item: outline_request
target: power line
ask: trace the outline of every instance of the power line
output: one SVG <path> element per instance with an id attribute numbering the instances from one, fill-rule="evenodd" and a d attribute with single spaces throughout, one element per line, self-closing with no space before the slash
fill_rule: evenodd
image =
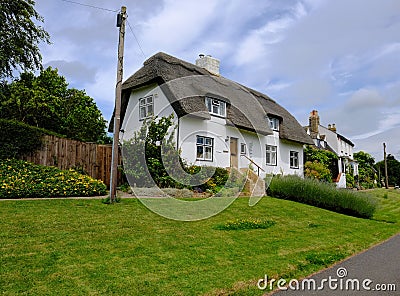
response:
<path id="1" fill-rule="evenodd" d="M 98 9 L 111 12 L 119 12 L 119 9 L 115 10 L 113 10 L 105 8 L 92 5 L 90 5 L 74 1 L 68 0 L 62 0 L 60 1 L 67 2 L 73 4 L 79 5 L 96 9 Z M 142 55 L 145 59 L 147 58 L 138 39 L 131 26 L 128 20 L 127 21 L 128 25 L 131 32 L 135 39 L 136 43 L 137 43 Z"/>
<path id="2" fill-rule="evenodd" d="M 112 12 L 118 12 L 119 10 L 120 9 L 114 10 L 113 10 L 101 7 L 85 4 L 73 1 L 67 0 L 61 0 L 61 1 L 70 3 L 74 4 L 88 7 L 102 10 Z"/>
<path id="3" fill-rule="evenodd" d="M 142 54 L 144 58 L 145 60 L 146 58 L 146 56 L 141 46 L 139 41 L 134 32 L 128 20 L 127 21 L 128 25 L 137 43 Z"/>

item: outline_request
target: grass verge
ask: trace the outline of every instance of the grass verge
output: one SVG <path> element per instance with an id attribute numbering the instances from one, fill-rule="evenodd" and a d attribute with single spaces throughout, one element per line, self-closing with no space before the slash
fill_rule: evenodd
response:
<path id="1" fill-rule="evenodd" d="M 206 295 L 262 295 L 256 286 L 257 280 L 266 274 L 275 278 L 300 278 L 386 239 L 400 230 L 399 216 L 400 193 L 390 193 L 388 199 L 378 190 L 377 198 L 386 202 L 383 207 L 378 207 L 375 220 L 360 219 L 285 200 L 265 197 L 255 207 L 248 207 L 248 198 L 238 198 L 228 209 L 210 219 L 194 222 L 183 222 L 168 220 L 152 213 L 136 199 L 125 199 L 115 205 L 106 205 L 97 200 L 25 200 L 0 202 L 0 228 L 0 294 L 5 295 Z M 246 231 L 222 231 L 214 228 L 236 219 L 247 221 L 253 219 L 275 221 L 275 225 L 266 229 L 253 229 Z M 383 220 L 390 220 L 394 223 L 387 223 Z"/>

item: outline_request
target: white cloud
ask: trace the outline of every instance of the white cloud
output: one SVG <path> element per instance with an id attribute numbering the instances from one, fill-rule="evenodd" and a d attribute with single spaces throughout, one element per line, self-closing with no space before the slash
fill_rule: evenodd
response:
<path id="1" fill-rule="evenodd" d="M 69 62 L 62 60 L 53 60 L 55 61 L 50 61 L 45 64 L 44 67 L 50 66 L 54 68 L 58 68 L 60 75 L 67 77 L 67 81 L 70 83 L 83 86 L 87 84 L 95 82 L 96 70 L 94 67 L 90 67 L 86 65 L 79 61 L 73 61 Z"/>
<path id="2" fill-rule="evenodd" d="M 377 90 L 371 89 L 360 89 L 353 93 L 354 94 L 350 97 L 345 105 L 345 108 L 350 110 L 354 110 L 356 109 L 360 110 L 379 107 L 383 105 L 385 102 L 384 98 L 379 94 Z"/>
<path id="3" fill-rule="evenodd" d="M 166 0 L 163 10 L 158 14 L 147 20 L 142 20 L 141 26 L 143 30 L 143 42 L 147 51 L 156 52 L 162 50 L 169 52 L 174 52 L 178 49 L 183 50 L 188 47 L 194 42 L 201 40 L 201 34 L 207 34 L 207 29 L 214 21 L 214 19 L 217 15 L 214 9 L 216 5 L 216 1 L 184 1 Z"/>
<path id="4" fill-rule="evenodd" d="M 122 4 L 127 4 L 129 21 L 147 57 L 159 51 L 163 51 L 193 63 L 199 53 L 210 54 L 220 59 L 222 74 L 226 77 L 264 92 L 272 97 L 297 116 L 299 120 L 307 119 L 309 110 L 318 109 L 324 123 L 337 123 L 339 131 L 350 138 L 356 136 L 362 144 L 391 135 L 391 141 L 400 141 L 393 128 L 399 125 L 399 115 L 395 112 L 400 107 L 400 61 L 398 57 L 400 49 L 400 6 L 398 0 L 366 1 L 362 0 L 344 1 L 310 0 L 263 1 L 255 0 L 209 0 L 205 1 L 183 0 L 160 0 L 133 1 L 81 0 L 86 4 L 118 10 Z M 75 5 L 60 1 L 37 0 L 38 11 L 45 17 L 45 28 L 50 32 L 53 46 L 42 46 L 44 64 L 57 61 L 61 72 L 76 85 L 84 85 L 89 95 L 95 98 L 106 117 L 112 113 L 115 88 L 117 40 L 118 34 L 115 24 L 115 13 Z M 125 78 L 129 77 L 143 64 L 144 58 L 129 28 L 127 27 L 125 46 Z"/>

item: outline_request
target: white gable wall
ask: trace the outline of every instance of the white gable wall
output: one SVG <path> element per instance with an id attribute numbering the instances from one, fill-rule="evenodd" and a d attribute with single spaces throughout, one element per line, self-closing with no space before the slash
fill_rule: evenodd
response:
<path id="1" fill-rule="evenodd" d="M 319 133 L 326 136 L 326 138 L 325 140 L 328 144 L 334 151 L 338 156 L 339 154 L 339 150 L 337 134 L 334 132 L 320 125 L 319 128 Z"/>
<path id="2" fill-rule="evenodd" d="M 169 116 L 170 114 L 174 114 L 174 120 L 177 121 L 177 116 L 165 95 L 161 89 L 159 88 L 157 84 L 152 84 L 152 85 L 141 88 L 131 93 L 128 103 L 124 120 L 121 124 L 121 129 L 125 132 L 120 134 L 121 139 L 128 139 L 132 138 L 134 131 L 139 130 L 144 121 L 139 119 L 139 99 L 152 95 L 153 95 L 154 105 L 154 112 L 158 117 Z"/>

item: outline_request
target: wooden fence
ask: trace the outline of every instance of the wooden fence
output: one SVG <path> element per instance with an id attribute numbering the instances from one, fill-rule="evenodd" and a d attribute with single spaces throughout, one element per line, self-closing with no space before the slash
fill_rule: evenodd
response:
<path id="1" fill-rule="evenodd" d="M 112 145 L 101 145 L 93 143 L 88 143 L 67 139 L 57 137 L 49 135 L 45 135 L 43 139 L 43 145 L 41 149 L 22 158 L 25 160 L 37 164 L 48 166 L 54 166 L 64 170 L 69 168 L 82 169 L 93 178 L 101 180 L 109 187 L 110 181 L 110 176 L 112 152 Z M 119 185 L 122 181 L 121 172 L 118 172 L 118 179 Z M 120 163 L 121 165 L 121 157 L 119 157 Z"/>

